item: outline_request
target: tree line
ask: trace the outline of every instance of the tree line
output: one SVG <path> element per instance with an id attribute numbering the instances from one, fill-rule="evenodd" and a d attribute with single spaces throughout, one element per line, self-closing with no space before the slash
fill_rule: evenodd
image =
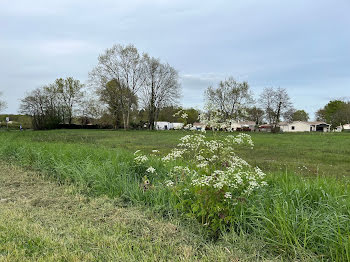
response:
<path id="1" fill-rule="evenodd" d="M 154 122 L 158 119 L 161 109 L 177 105 L 181 92 L 178 73 L 173 67 L 145 53 L 140 54 L 134 45 L 114 45 L 98 57 L 98 63 L 89 74 L 88 86 L 83 86 L 80 81 L 69 77 L 65 79 L 57 79 L 54 83 L 36 89 L 22 99 L 20 109 L 22 113 L 33 115 L 33 128 L 38 129 L 46 129 L 54 127 L 61 123 L 72 124 L 73 114 L 79 115 L 82 123 L 86 123 L 91 119 L 99 118 L 103 121 L 107 119 L 116 128 L 121 126 L 126 129 L 130 128 L 131 122 L 138 118 L 144 119 L 145 114 L 149 130 L 154 128 Z"/>
<path id="2" fill-rule="evenodd" d="M 61 124 L 79 123 L 83 125 L 91 123 L 104 127 L 122 128 L 126 129 L 146 127 L 153 130 L 155 121 L 184 121 L 173 114 L 182 109 L 179 105 L 179 99 L 181 95 L 181 89 L 178 72 L 173 67 L 157 58 L 152 57 L 146 53 L 140 53 L 134 45 L 114 45 L 103 52 L 98 58 L 97 64 L 90 72 L 87 84 L 83 85 L 80 81 L 71 77 L 57 79 L 52 83 L 33 90 L 22 99 L 20 106 L 20 112 L 32 116 L 34 129 L 49 129 L 54 128 Z M 236 81 L 233 76 L 219 82 L 216 87 L 210 86 L 205 91 L 205 110 L 201 112 L 193 108 L 185 110 L 188 116 L 187 123 L 198 121 L 199 114 L 208 114 L 213 111 L 220 112 L 223 120 L 240 121 L 254 121 L 256 125 L 267 124 L 277 131 L 280 121 L 309 121 L 309 114 L 303 110 L 295 110 L 286 89 L 269 87 L 264 89 L 257 99 L 253 98 L 252 92 L 248 83 Z M 333 127 L 349 122 L 349 102 L 337 100 L 329 103 L 316 113 L 317 120 L 331 123 Z M 6 104 L 0 101 L 0 111 Z"/>

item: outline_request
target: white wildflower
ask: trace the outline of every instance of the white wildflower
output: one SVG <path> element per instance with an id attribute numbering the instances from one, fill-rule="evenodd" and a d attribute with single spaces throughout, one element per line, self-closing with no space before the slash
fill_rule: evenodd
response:
<path id="1" fill-rule="evenodd" d="M 144 155 L 138 155 L 140 156 L 136 156 L 134 159 L 135 162 L 139 164 L 146 162 L 148 159 L 148 157 Z"/>
<path id="2" fill-rule="evenodd" d="M 174 184 L 174 182 L 170 180 L 166 180 L 168 181 L 165 181 L 165 185 L 168 187 L 172 187 Z"/>
<path id="3" fill-rule="evenodd" d="M 148 168 L 147 168 L 146 172 L 154 174 L 153 173 L 157 170 L 151 166 Z"/>
<path id="4" fill-rule="evenodd" d="M 231 192 L 226 192 L 224 195 L 225 198 L 227 199 L 231 199 L 232 197 L 232 196 Z"/>

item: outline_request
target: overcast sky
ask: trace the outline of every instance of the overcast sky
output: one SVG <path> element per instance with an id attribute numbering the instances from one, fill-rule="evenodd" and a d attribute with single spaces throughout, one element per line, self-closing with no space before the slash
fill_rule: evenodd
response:
<path id="1" fill-rule="evenodd" d="M 0 90 L 8 104 L 7 113 L 17 113 L 20 99 L 29 91 L 52 82 L 57 78 L 71 76 L 85 82 L 89 72 L 97 63 L 97 56 L 116 43 L 125 44 L 132 43 L 142 52 L 147 52 L 176 68 L 179 72 L 183 89 L 182 106 L 202 108 L 203 104 L 203 91 L 210 85 L 215 85 L 230 75 L 240 81 L 247 81 L 257 97 L 264 87 L 282 87 L 287 89 L 296 108 L 306 110 L 313 117 L 316 110 L 324 105 L 331 99 L 350 97 L 350 0 L 237 0 L 233 1 L 159 0 L 102 0 L 98 1 L 78 0 L 0 0 Z"/>

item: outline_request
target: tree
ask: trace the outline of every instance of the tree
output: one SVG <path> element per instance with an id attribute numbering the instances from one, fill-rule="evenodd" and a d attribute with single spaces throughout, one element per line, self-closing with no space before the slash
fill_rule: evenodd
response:
<path id="1" fill-rule="evenodd" d="M 332 125 L 332 129 L 347 122 L 349 118 L 346 113 L 347 104 L 349 104 L 344 101 L 340 100 L 332 100 L 324 106 L 324 108 L 319 109 L 316 113 L 316 119 L 319 121 L 323 121 L 328 123 Z"/>
<path id="2" fill-rule="evenodd" d="M 143 62 L 144 68 L 145 80 L 142 91 L 142 101 L 145 108 L 148 112 L 148 121 L 149 129 L 154 129 L 154 122 L 157 121 L 158 116 L 160 109 L 166 106 L 175 105 L 180 95 L 181 88 L 179 84 L 179 79 L 177 71 L 172 67 L 168 64 L 162 64 L 159 59 L 154 58 L 144 53 Z"/>
<path id="3" fill-rule="evenodd" d="M 101 102 L 94 97 L 94 96 L 87 94 L 85 94 L 83 98 L 83 99 L 80 100 L 79 111 L 79 118 L 82 125 L 86 125 L 90 123 L 96 124 L 103 114 L 105 114 L 106 108 L 103 106 L 101 106 Z"/>
<path id="4" fill-rule="evenodd" d="M 0 112 L 6 108 L 7 106 L 6 102 L 2 100 L 0 100 Z M 0 98 L 2 96 L 2 92 L 0 92 Z"/>
<path id="5" fill-rule="evenodd" d="M 74 78 L 70 77 L 69 77 L 65 79 L 60 78 L 55 81 L 56 88 L 59 95 L 62 100 L 62 103 L 65 109 L 64 112 L 63 118 L 63 122 L 67 122 L 65 121 L 68 120 L 68 125 L 72 123 L 73 116 L 73 112 L 79 104 L 84 94 L 82 90 L 84 86 L 81 84 L 79 80 L 75 80 Z"/>
<path id="6" fill-rule="evenodd" d="M 250 121 L 253 121 L 257 124 L 255 125 L 259 125 L 263 123 L 264 115 L 264 110 L 255 106 L 251 108 L 248 108 L 247 111 L 247 115 L 246 119 Z"/>
<path id="7" fill-rule="evenodd" d="M 118 128 L 118 123 L 122 120 L 124 128 L 128 125 L 126 122 L 126 118 L 124 117 L 123 112 L 129 112 L 128 115 L 129 115 L 132 108 L 137 106 L 137 97 L 133 94 L 131 90 L 115 79 L 108 82 L 105 87 L 101 87 L 98 91 L 99 96 L 101 101 L 107 104 L 108 110 L 114 119 L 114 128 Z M 122 114 L 124 118 L 120 119 L 120 117 Z"/>
<path id="8" fill-rule="evenodd" d="M 184 113 L 187 114 L 186 124 L 192 124 L 197 121 L 198 121 L 199 115 L 199 111 L 193 108 L 185 109 L 175 106 L 167 106 L 161 109 L 160 110 L 158 116 L 158 121 L 182 122 L 185 120 L 180 116 Z M 182 114 L 175 114 L 179 112 L 180 110 Z"/>
<path id="9" fill-rule="evenodd" d="M 217 88 L 210 87 L 209 86 L 205 92 L 207 108 L 211 108 L 211 110 L 218 111 L 222 113 L 225 119 L 229 119 L 238 120 L 244 116 L 246 112 L 245 111 L 248 107 L 251 102 L 252 102 L 252 98 L 249 90 L 249 86 L 247 82 L 238 82 L 231 77 L 220 82 Z"/>
<path id="10" fill-rule="evenodd" d="M 334 116 L 335 121 L 338 122 L 342 127 L 345 123 L 346 124 L 350 123 L 350 101 L 342 105 L 340 109 L 338 110 L 337 111 Z"/>
<path id="11" fill-rule="evenodd" d="M 57 94 L 58 92 L 54 84 L 40 88 L 38 88 L 29 93 L 26 97 L 21 100 L 20 109 L 21 113 L 33 116 L 32 121 L 33 128 L 39 130 L 44 129 L 48 129 L 57 128 L 58 124 L 62 123 L 63 117 L 63 109 Z"/>
<path id="12" fill-rule="evenodd" d="M 130 115 L 133 106 L 132 101 L 139 91 L 145 80 L 142 59 L 136 47 L 132 45 L 122 46 L 124 45 L 115 45 L 111 48 L 106 50 L 105 53 L 98 57 L 98 65 L 90 72 L 89 77 L 90 83 L 94 85 L 99 89 L 104 89 L 109 81 L 115 81 L 119 83 L 115 88 L 120 88 L 119 93 L 126 93 L 130 97 L 122 96 L 126 99 L 120 102 L 124 105 L 120 107 L 125 130 L 129 127 Z M 127 93 L 124 89 L 128 89 Z"/>
<path id="13" fill-rule="evenodd" d="M 289 96 L 286 89 L 280 88 L 265 88 L 260 96 L 259 102 L 262 108 L 264 109 L 266 118 L 269 124 L 273 126 L 273 131 L 277 131 L 277 127 L 280 121 L 281 116 L 282 116 L 287 112 L 292 109 L 292 104 Z"/>
<path id="14" fill-rule="evenodd" d="M 309 115 L 306 111 L 302 110 L 299 110 L 292 112 L 290 121 L 302 121 L 306 122 L 309 121 Z"/>

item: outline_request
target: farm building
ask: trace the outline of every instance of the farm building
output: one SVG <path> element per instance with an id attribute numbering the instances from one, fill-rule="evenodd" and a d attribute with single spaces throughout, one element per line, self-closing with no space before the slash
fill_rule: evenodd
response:
<path id="1" fill-rule="evenodd" d="M 158 130 L 167 130 L 171 129 L 170 127 L 171 123 L 170 122 L 160 121 L 159 122 L 155 122 L 155 129 Z"/>
<path id="2" fill-rule="evenodd" d="M 292 121 L 294 122 L 283 122 L 279 123 L 280 128 L 281 132 L 311 132 L 315 131 L 322 132 L 329 132 L 330 130 L 330 124 L 325 123 L 320 121 L 312 122 L 296 121 Z"/>
<path id="3" fill-rule="evenodd" d="M 264 124 L 265 125 L 261 125 L 258 127 L 258 131 L 261 132 L 272 132 L 270 131 L 274 128 L 273 127 L 272 125 Z"/>
<path id="4" fill-rule="evenodd" d="M 184 123 L 178 123 L 174 122 L 176 123 L 170 123 L 172 127 L 171 129 L 173 129 L 178 130 L 183 128 L 184 127 Z"/>
<path id="5" fill-rule="evenodd" d="M 194 130 L 202 131 L 205 130 L 206 126 L 205 124 L 197 122 L 193 123 L 193 124 L 191 129 Z"/>
<path id="6" fill-rule="evenodd" d="M 252 121 L 244 121 L 240 122 L 231 122 L 231 127 L 232 131 L 254 131 L 255 129 L 256 123 Z"/>
<path id="7" fill-rule="evenodd" d="M 350 132 L 350 124 L 343 124 L 345 125 L 339 126 L 337 127 L 335 131 L 338 132 L 343 132 L 341 131 Z"/>
<path id="8" fill-rule="evenodd" d="M 159 122 L 155 122 L 155 126 L 156 130 L 165 130 L 178 129 L 182 129 L 184 125 L 183 123 L 175 123 L 163 121 L 157 121 Z"/>

